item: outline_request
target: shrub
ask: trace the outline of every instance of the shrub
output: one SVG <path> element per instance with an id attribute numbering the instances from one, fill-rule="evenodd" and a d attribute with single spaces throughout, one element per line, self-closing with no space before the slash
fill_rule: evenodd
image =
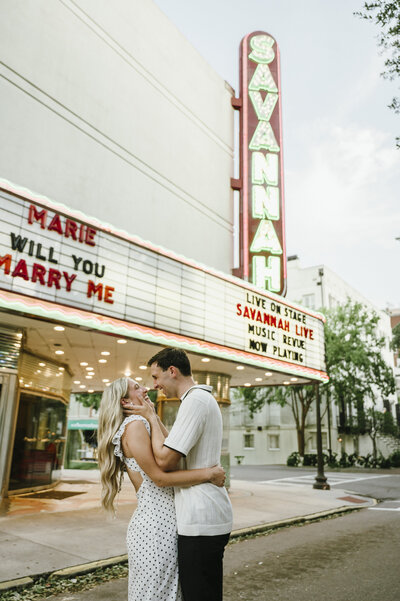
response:
<path id="1" fill-rule="evenodd" d="M 305 454 L 303 460 L 303 465 L 306 466 L 316 466 L 317 464 L 317 455 L 315 454 L 310 454 Z"/>
<path id="2" fill-rule="evenodd" d="M 393 467 L 400 467 L 400 450 L 395 450 L 389 457 L 389 458 Z"/>
<path id="3" fill-rule="evenodd" d="M 337 453 L 333 452 L 332 452 L 330 457 L 329 454 L 324 454 L 324 464 L 327 465 L 332 468 L 339 467 L 339 462 L 337 458 Z"/>
<path id="4" fill-rule="evenodd" d="M 382 469 L 388 469 L 392 466 L 390 457 L 386 458 L 382 455 L 381 454 L 377 461 L 377 467 L 378 467 Z"/>
<path id="5" fill-rule="evenodd" d="M 364 467 L 368 468 L 373 466 L 373 457 L 371 453 L 369 453 L 365 456 L 359 456 L 358 459 L 357 463 L 362 467 Z"/>
<path id="6" fill-rule="evenodd" d="M 344 451 L 342 451 L 341 456 L 339 460 L 339 466 L 342 467 L 349 467 L 350 465 L 348 459 L 348 454 Z"/>
<path id="7" fill-rule="evenodd" d="M 294 452 L 292 452 L 287 459 L 287 466 L 289 466 L 298 467 L 301 461 L 301 459 L 300 454 L 296 451 Z"/>

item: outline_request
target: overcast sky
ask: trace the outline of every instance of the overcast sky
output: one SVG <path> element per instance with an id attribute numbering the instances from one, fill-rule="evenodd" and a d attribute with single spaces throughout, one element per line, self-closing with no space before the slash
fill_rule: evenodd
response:
<path id="1" fill-rule="evenodd" d="M 352 15 L 364 5 L 360 0 L 201 0 L 155 0 L 156 3 L 214 69 L 238 91 L 238 55 L 240 41 L 245 34 L 257 30 L 266 31 L 275 37 L 280 47 L 283 112 L 283 151 L 284 155 L 287 253 L 299 255 L 303 267 L 324 263 L 382 309 L 387 306 L 400 307 L 400 241 L 394 240 L 400 233 L 400 151 L 395 148 L 395 137 L 400 134 L 400 118 L 386 107 L 398 90 L 398 83 L 389 82 L 380 77 L 384 62 L 377 45 L 377 26 Z"/>

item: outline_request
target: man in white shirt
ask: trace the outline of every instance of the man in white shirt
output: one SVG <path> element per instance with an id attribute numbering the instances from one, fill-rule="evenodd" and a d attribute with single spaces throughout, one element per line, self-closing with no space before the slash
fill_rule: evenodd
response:
<path id="1" fill-rule="evenodd" d="M 161 390 L 167 398 L 181 398 L 181 403 L 176 420 L 167 438 L 155 413 L 150 417 L 152 436 L 152 445 L 155 458 L 159 466 L 167 472 L 177 469 L 181 459 L 187 469 L 210 467 L 220 463 L 222 436 L 222 419 L 219 407 L 211 392 L 212 388 L 208 386 L 196 386 L 192 376 L 190 362 L 185 352 L 179 349 L 165 348 L 148 361 L 155 388 Z M 222 601 L 222 566 L 224 550 L 232 528 L 232 508 L 226 489 L 206 483 L 191 487 L 174 489 L 178 531 L 178 556 L 180 578 L 184 601 Z M 140 415 L 141 409 L 135 409 L 131 411 Z"/>

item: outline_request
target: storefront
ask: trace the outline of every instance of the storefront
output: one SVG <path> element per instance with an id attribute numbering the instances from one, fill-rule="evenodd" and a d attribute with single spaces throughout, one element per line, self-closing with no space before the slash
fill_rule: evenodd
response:
<path id="1" fill-rule="evenodd" d="M 165 345 L 187 350 L 196 382 L 211 384 L 222 411 L 224 424 L 223 463 L 228 466 L 229 387 L 325 381 L 323 316 L 283 300 L 286 273 L 279 57 L 275 40 L 262 31 L 245 37 L 242 46 L 243 71 L 240 99 L 152 1 L 125 3 L 117 12 L 109 1 L 89 3 L 84 9 L 76 3 L 10 3 L 0 26 L 2 60 L 0 85 L 1 127 L 6 144 L 0 145 L 0 336 L 0 473 L 1 495 L 56 483 L 62 465 L 95 461 L 94 423 L 82 423 L 83 416 L 69 411 L 71 395 L 101 393 L 113 379 L 127 374 L 151 388 L 147 360 Z M 241 174 L 234 181 L 234 108 L 241 110 Z M 172 424 L 180 401 L 158 397 L 158 411 L 168 426 Z M 71 442 L 66 451 L 67 431 Z"/>
<path id="2" fill-rule="evenodd" d="M 5 225 L 0 242 L 0 325 L 12 328 L 20 345 L 14 352 L 13 375 L 19 379 L 7 394 L 8 414 L 15 417 L 0 425 L 10 448 L 8 465 L 2 467 L 3 492 L 49 485 L 56 480 L 63 461 L 67 423 L 67 407 L 70 393 L 101 391 L 113 379 L 126 374 L 152 387 L 146 364 L 148 358 L 164 346 L 178 346 L 189 353 L 196 382 L 212 384 L 224 418 L 224 462 L 228 462 L 229 385 L 273 385 L 294 382 L 326 381 L 324 365 L 323 317 L 272 294 L 262 293 L 253 285 L 160 248 L 135 236 L 1 180 L 0 185 L 0 221 Z M 176 410 L 173 403 L 160 400 L 161 411 L 167 424 L 173 420 Z"/>

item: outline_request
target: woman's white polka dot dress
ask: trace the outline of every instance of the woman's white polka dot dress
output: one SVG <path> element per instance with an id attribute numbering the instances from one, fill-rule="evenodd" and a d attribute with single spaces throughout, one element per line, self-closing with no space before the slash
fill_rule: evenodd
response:
<path id="1" fill-rule="evenodd" d="M 121 445 L 121 438 L 127 424 L 135 420 L 141 420 L 145 425 L 150 436 L 150 427 L 146 419 L 141 416 L 129 416 L 124 420 L 112 441 L 115 446 L 114 453 L 123 460 L 128 469 L 139 472 L 143 476 L 143 481 L 137 494 L 138 505 L 129 524 L 127 534 L 127 542 L 129 565 L 129 588 L 128 601 L 182 601 L 178 575 L 177 546 L 177 529 L 173 488 L 160 488 L 147 476 L 139 466 L 134 458 L 128 458 L 124 457 Z"/>

